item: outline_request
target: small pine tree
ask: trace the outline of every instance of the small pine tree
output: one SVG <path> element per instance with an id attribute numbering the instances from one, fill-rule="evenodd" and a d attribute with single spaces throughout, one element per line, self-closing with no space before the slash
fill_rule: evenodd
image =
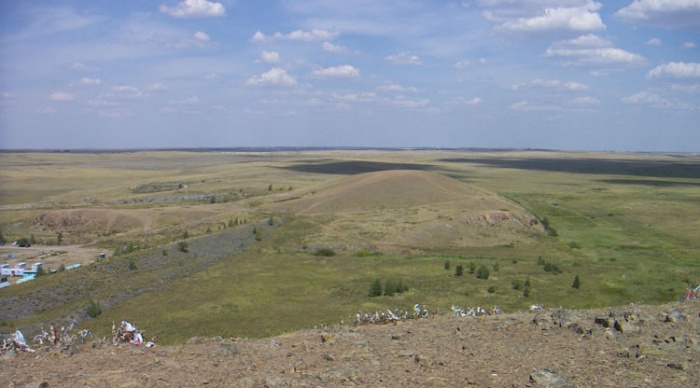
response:
<path id="1" fill-rule="evenodd" d="M 371 285 L 368 293 L 369 297 L 377 297 L 382 295 L 382 286 L 380 280 L 377 278 Z"/>
<path id="2" fill-rule="evenodd" d="M 182 239 L 186 239 L 189 238 L 189 234 L 187 230 L 184 230 L 182 235 Z"/>
<path id="3" fill-rule="evenodd" d="M 496 291 L 496 287 L 494 286 L 490 286 L 489 288 L 488 286 L 487 292 L 491 294 L 495 293 Z"/>
<path id="4" fill-rule="evenodd" d="M 274 220 L 273 216 L 271 216 L 268 221 L 268 225 L 270 226 L 274 226 Z"/>
<path id="5" fill-rule="evenodd" d="M 529 288 L 531 285 L 530 278 L 528 277 L 525 282 L 524 285 L 525 288 Z"/>
<path id="6" fill-rule="evenodd" d="M 56 236 L 57 244 L 58 245 L 60 246 L 62 242 L 62 232 L 58 232 Z"/>
<path id="7" fill-rule="evenodd" d="M 383 294 L 386 296 L 392 296 L 396 293 L 397 285 L 395 284 L 393 280 L 389 279 L 385 283 Z"/>
<path id="8" fill-rule="evenodd" d="M 519 280 L 513 280 L 512 284 L 512 288 L 515 290 L 521 290 L 523 287 L 523 283 Z"/>
<path id="9" fill-rule="evenodd" d="M 539 255 L 537 262 L 538 265 L 545 265 L 546 263 L 544 259 L 540 256 Z"/>
<path id="10" fill-rule="evenodd" d="M 448 260 L 446 260 L 444 264 L 444 269 L 446 270 L 450 270 L 450 261 Z"/>
<path id="11" fill-rule="evenodd" d="M 102 312 L 99 302 L 95 300 L 91 300 L 88 304 L 87 309 L 87 315 L 91 317 L 91 318 L 95 318 L 101 314 Z"/>
<path id="12" fill-rule="evenodd" d="M 476 264 L 474 262 L 470 262 L 469 265 L 469 274 L 474 274 L 476 270 Z"/>
<path id="13" fill-rule="evenodd" d="M 572 287 L 576 289 L 579 289 L 581 284 L 580 279 L 578 274 L 577 273 L 573 282 Z"/>
<path id="14" fill-rule="evenodd" d="M 525 297 L 529 297 L 530 293 L 530 289 L 529 287 L 525 287 L 523 290 L 523 296 Z"/>
<path id="15" fill-rule="evenodd" d="M 456 266 L 455 272 L 455 276 L 463 276 L 463 266 L 460 264 Z"/>

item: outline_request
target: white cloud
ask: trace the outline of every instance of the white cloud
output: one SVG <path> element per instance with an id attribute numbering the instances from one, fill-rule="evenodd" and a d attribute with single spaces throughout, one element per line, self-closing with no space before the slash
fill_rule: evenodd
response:
<path id="1" fill-rule="evenodd" d="M 385 83 L 376 87 L 377 90 L 382 92 L 411 93 L 416 92 L 419 90 L 413 87 L 405 87 L 398 84 L 392 83 Z"/>
<path id="2" fill-rule="evenodd" d="M 210 40 L 210 38 L 206 33 L 199 31 L 198 31 L 193 35 L 194 39 L 201 41 L 206 42 Z"/>
<path id="3" fill-rule="evenodd" d="M 409 99 L 404 96 L 397 96 L 393 99 L 388 101 L 389 104 L 411 109 L 423 108 L 427 107 L 430 103 L 430 99 Z"/>
<path id="4" fill-rule="evenodd" d="M 283 68 L 275 67 L 264 73 L 259 76 L 254 76 L 249 79 L 246 84 L 248 85 L 261 86 L 269 85 L 274 86 L 292 86 L 297 84 L 296 79 L 288 74 Z"/>
<path id="5" fill-rule="evenodd" d="M 571 7 L 551 7 L 545 8 L 542 14 L 528 18 L 522 17 L 504 22 L 499 28 L 510 31 L 521 32 L 551 31 L 553 30 L 592 31 L 605 29 L 606 27 L 597 11 L 601 8 L 602 4 L 590 1 L 581 6 Z"/>
<path id="6" fill-rule="evenodd" d="M 422 63 L 421 59 L 417 56 L 409 53 L 410 52 L 401 52 L 401 53 L 389 55 L 384 58 L 387 61 L 395 64 L 410 65 L 421 65 Z"/>
<path id="7" fill-rule="evenodd" d="M 79 62 L 75 62 L 70 66 L 72 70 L 80 71 L 85 72 L 97 72 L 101 70 L 100 68 L 92 66 L 89 66 Z"/>
<path id="8" fill-rule="evenodd" d="M 283 34 L 279 32 L 275 32 L 272 36 L 268 36 L 259 31 L 254 34 L 250 41 L 254 43 L 261 43 L 276 40 L 300 41 L 307 42 L 328 41 L 336 39 L 339 35 L 339 33 L 320 29 L 314 29 L 309 31 L 297 30 L 291 32 L 287 34 Z"/>
<path id="9" fill-rule="evenodd" d="M 172 7 L 170 7 L 165 4 L 160 5 L 159 10 L 161 12 L 177 18 L 204 17 L 220 17 L 225 16 L 225 8 L 221 3 L 204 0 L 184 0 Z"/>
<path id="10" fill-rule="evenodd" d="M 168 101 L 169 106 L 170 105 L 194 105 L 199 104 L 200 100 L 197 96 L 193 96 L 188 98 L 180 100 L 174 100 Z"/>
<path id="11" fill-rule="evenodd" d="M 146 88 L 146 90 L 151 92 L 164 91 L 168 89 L 168 86 L 164 84 L 156 82 L 150 85 Z"/>
<path id="12" fill-rule="evenodd" d="M 50 93 L 49 99 L 53 101 L 59 101 L 61 102 L 70 101 L 74 100 L 74 96 L 70 93 L 62 92 L 55 92 L 51 94 Z"/>
<path id="13" fill-rule="evenodd" d="M 535 79 L 527 83 L 518 84 L 513 86 L 513 90 L 517 90 L 525 88 L 548 88 L 571 91 L 579 91 L 586 90 L 589 88 L 587 85 L 571 81 L 567 82 L 563 82 L 559 80 L 553 79 L 551 80 Z"/>
<path id="14" fill-rule="evenodd" d="M 664 99 L 658 95 L 654 93 L 646 91 L 643 91 L 638 93 L 622 98 L 622 102 L 630 104 L 646 104 L 661 105 L 665 105 L 669 104 L 669 101 Z"/>
<path id="15" fill-rule="evenodd" d="M 124 85 L 120 85 L 112 88 L 113 91 L 117 93 L 118 96 L 125 98 L 141 98 L 148 97 L 148 95 L 143 93 L 137 88 L 132 86 Z"/>
<path id="16" fill-rule="evenodd" d="M 467 99 L 463 97 L 459 97 L 455 99 L 448 102 L 448 104 L 453 105 L 465 105 L 472 106 L 481 104 L 484 101 L 479 97 L 474 97 L 470 99 Z"/>
<path id="17" fill-rule="evenodd" d="M 280 58 L 280 57 L 279 53 L 275 52 L 273 52 L 263 51 L 260 56 L 260 58 L 263 62 L 268 63 L 275 63 L 279 62 Z"/>
<path id="18" fill-rule="evenodd" d="M 600 103 L 601 102 L 597 99 L 593 97 L 587 96 L 583 96 L 585 97 L 579 97 L 574 99 L 573 102 L 576 105 L 584 105 L 588 106 L 595 105 L 599 105 Z"/>
<path id="19" fill-rule="evenodd" d="M 486 60 L 484 58 L 480 58 L 477 60 L 461 60 L 453 64 L 453 67 L 460 70 L 468 68 L 473 66 L 477 64 L 485 64 Z"/>
<path id="20" fill-rule="evenodd" d="M 658 66 L 648 72 L 646 77 L 649 79 L 666 77 L 679 78 L 700 78 L 700 63 L 669 62 Z"/>
<path id="21" fill-rule="evenodd" d="M 630 4 L 617 11 L 614 15 L 621 19 L 629 22 L 642 24 L 655 25 L 671 28 L 681 28 L 700 29 L 700 0 L 635 0 Z"/>
<path id="22" fill-rule="evenodd" d="M 253 36 L 250 41 L 255 43 L 259 43 L 264 42 L 267 38 L 264 33 L 260 32 L 261 31 L 256 31 L 256 32 Z"/>
<path id="23" fill-rule="evenodd" d="M 563 110 L 561 107 L 552 105 L 540 105 L 532 104 L 525 100 L 512 104 L 510 107 L 511 110 L 522 112 L 548 111 L 559 111 Z"/>
<path id="24" fill-rule="evenodd" d="M 657 46 L 660 46 L 662 43 L 662 41 L 658 38 L 653 38 L 646 42 L 647 45 Z"/>
<path id="25" fill-rule="evenodd" d="M 312 72 L 312 76 L 319 78 L 340 78 L 355 79 L 360 78 L 360 70 L 350 65 L 339 65 L 341 66 L 330 67 L 316 70 Z"/>
<path id="26" fill-rule="evenodd" d="M 564 41 L 554 42 L 546 51 L 545 56 L 551 58 L 561 58 L 565 60 L 564 64 L 576 66 L 591 65 L 622 65 L 627 66 L 644 64 L 645 60 L 644 57 L 618 48 L 612 47 L 612 43 L 592 35 L 585 35 L 575 39 Z"/>
<path id="27" fill-rule="evenodd" d="M 359 54 L 359 51 L 352 51 L 349 49 L 345 47 L 340 45 L 336 45 L 329 42 L 324 42 L 322 45 L 322 49 L 325 51 L 338 54 L 355 54 L 355 55 Z"/>
<path id="28" fill-rule="evenodd" d="M 93 86 L 102 84 L 101 83 L 101 79 L 97 78 L 92 78 L 84 77 L 80 79 L 80 83 L 84 85 L 88 85 Z"/>
<path id="29" fill-rule="evenodd" d="M 683 47 L 689 49 L 696 48 L 696 44 L 692 42 L 684 42 L 683 45 Z"/>

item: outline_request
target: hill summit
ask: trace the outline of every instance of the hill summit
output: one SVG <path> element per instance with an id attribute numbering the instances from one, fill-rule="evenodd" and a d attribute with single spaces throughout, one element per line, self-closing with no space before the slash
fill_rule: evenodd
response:
<path id="1" fill-rule="evenodd" d="M 544 232 L 536 217 L 517 204 L 499 196 L 449 177 L 432 172 L 408 170 L 392 170 L 359 174 L 326 183 L 291 199 L 287 198 L 270 206 L 268 210 L 324 220 L 323 232 L 314 237 L 312 243 L 326 244 L 332 241 L 343 241 L 347 246 L 374 247 L 426 248 L 438 245 L 459 247 L 504 245 L 524 240 Z"/>

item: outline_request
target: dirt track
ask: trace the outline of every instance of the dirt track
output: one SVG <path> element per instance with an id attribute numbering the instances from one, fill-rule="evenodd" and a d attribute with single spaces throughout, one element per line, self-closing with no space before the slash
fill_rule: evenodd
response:
<path id="1" fill-rule="evenodd" d="M 308 330 L 271 338 L 255 340 L 246 339 L 192 338 L 184 345 L 150 348 L 125 344 L 117 347 L 105 344 L 79 346 L 66 349 L 44 348 L 34 353 L 11 353 L 0 357 L 0 386 L 37 386 L 44 382 L 50 387 L 99 386 L 141 387 L 148 386 L 241 386 L 245 387 L 330 386 L 582 386 L 643 386 L 700 387 L 700 302 L 686 302 L 657 306 L 633 306 L 595 311 L 551 310 L 474 318 L 450 314 L 393 324 L 353 326 L 347 325 L 328 330 Z"/>

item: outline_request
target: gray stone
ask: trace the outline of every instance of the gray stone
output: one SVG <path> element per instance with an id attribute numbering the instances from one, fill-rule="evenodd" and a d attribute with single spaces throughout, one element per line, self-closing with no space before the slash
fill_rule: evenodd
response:
<path id="1" fill-rule="evenodd" d="M 640 332 L 640 328 L 636 325 L 627 321 L 622 319 L 619 319 L 615 321 L 615 329 L 624 334 L 631 334 L 638 333 Z"/>
<path id="2" fill-rule="evenodd" d="M 555 370 L 547 368 L 536 372 L 533 372 L 530 376 L 530 382 L 536 384 L 537 386 L 550 387 L 561 387 L 572 388 L 576 386 L 575 384 L 557 373 Z"/>

